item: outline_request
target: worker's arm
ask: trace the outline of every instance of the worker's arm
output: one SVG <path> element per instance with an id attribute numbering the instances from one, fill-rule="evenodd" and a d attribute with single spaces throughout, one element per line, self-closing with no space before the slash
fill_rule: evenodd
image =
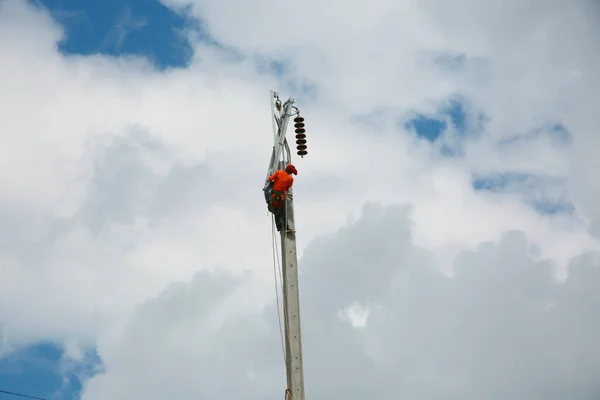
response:
<path id="1" fill-rule="evenodd" d="M 280 172 L 279 170 L 277 171 L 276 171 L 267 179 L 271 182 L 273 182 L 278 176 Z"/>

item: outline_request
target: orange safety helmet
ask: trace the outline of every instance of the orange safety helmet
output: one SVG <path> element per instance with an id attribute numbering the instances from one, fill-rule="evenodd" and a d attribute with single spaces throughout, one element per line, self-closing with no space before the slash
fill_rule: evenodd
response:
<path id="1" fill-rule="evenodd" d="M 286 167 L 285 171 L 289 174 L 293 174 L 296 175 L 298 174 L 297 170 L 294 165 L 290 164 Z"/>

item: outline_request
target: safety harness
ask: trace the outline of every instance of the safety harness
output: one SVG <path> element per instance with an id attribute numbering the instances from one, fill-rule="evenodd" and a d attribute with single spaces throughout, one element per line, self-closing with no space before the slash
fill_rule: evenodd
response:
<path id="1" fill-rule="evenodd" d="M 274 199 L 277 197 L 278 197 L 283 201 L 285 198 L 285 192 L 283 192 L 271 189 L 271 198 Z"/>

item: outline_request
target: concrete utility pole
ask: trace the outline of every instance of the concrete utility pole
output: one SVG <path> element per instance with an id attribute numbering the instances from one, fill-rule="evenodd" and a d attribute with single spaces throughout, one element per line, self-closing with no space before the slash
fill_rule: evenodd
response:
<path id="1" fill-rule="evenodd" d="M 281 243 L 284 308 L 287 383 L 288 387 L 287 400 L 304 400 L 304 383 L 301 330 L 299 292 L 299 284 L 294 211 L 293 198 L 293 191 L 291 187 L 287 192 L 283 208 L 284 212 L 283 216 L 284 224 L 280 231 L 281 237 Z M 277 93 L 271 90 L 271 108 L 273 124 L 274 144 L 273 151 L 267 174 L 267 178 L 278 169 L 285 169 L 291 159 L 291 153 L 285 135 L 290 118 L 294 116 L 297 148 L 297 154 L 302 157 L 307 154 L 303 118 L 299 114 L 299 110 L 294 104 L 292 97 L 282 104 Z M 270 186 L 268 178 L 264 189 L 267 202 L 270 196 Z"/>

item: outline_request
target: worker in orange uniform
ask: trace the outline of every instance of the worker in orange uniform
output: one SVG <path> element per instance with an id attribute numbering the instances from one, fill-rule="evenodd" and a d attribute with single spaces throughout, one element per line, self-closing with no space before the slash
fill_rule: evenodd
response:
<path id="1" fill-rule="evenodd" d="M 268 181 L 273 183 L 271 189 L 270 200 L 268 204 L 268 208 L 276 217 L 277 230 L 280 231 L 284 221 L 283 203 L 285 199 L 286 192 L 292 187 L 294 180 L 292 174 L 297 175 L 297 171 L 294 165 L 290 164 L 283 170 L 278 170 L 269 177 Z"/>

